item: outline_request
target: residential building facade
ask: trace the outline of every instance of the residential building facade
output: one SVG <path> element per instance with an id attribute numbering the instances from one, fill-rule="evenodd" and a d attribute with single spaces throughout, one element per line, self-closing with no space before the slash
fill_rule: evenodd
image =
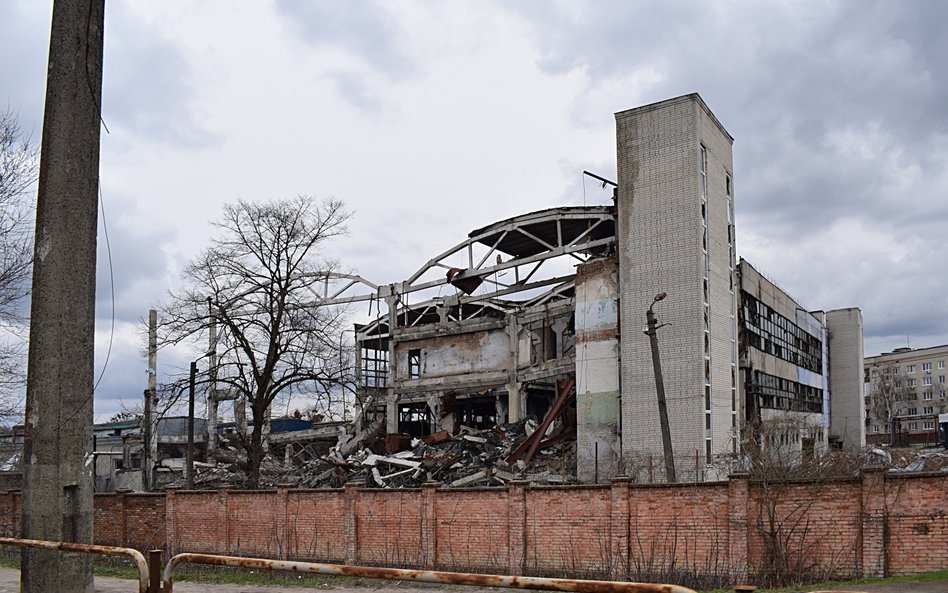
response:
<path id="1" fill-rule="evenodd" d="M 948 413 L 948 345 L 914 349 L 908 347 L 898 348 L 890 352 L 866 358 L 863 378 L 867 441 L 871 444 L 888 444 L 896 446 L 933 445 L 944 441 L 939 432 L 941 428 L 939 416 Z"/>

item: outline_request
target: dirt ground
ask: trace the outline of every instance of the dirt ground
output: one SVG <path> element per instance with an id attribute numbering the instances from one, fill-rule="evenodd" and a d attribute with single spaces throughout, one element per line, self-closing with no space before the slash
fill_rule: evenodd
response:
<path id="1" fill-rule="evenodd" d="M 324 591 L 330 590 L 336 593 L 433 593 L 437 591 L 449 591 L 453 593 L 499 593 L 504 589 L 460 586 L 431 585 L 400 581 L 362 581 L 353 585 L 349 584 L 315 589 Z M 180 582 L 175 584 L 174 589 L 175 593 L 303 593 L 314 589 L 294 587 L 262 585 L 208 584 Z M 866 584 L 853 587 L 834 587 L 827 590 L 840 591 L 863 591 L 869 593 L 948 593 L 948 579 L 937 581 L 898 582 Z M 103 577 L 97 577 L 95 591 L 99 593 L 132 593 L 138 590 L 136 581 Z M 19 570 L 0 567 L 0 593 L 17 593 L 19 589 Z"/>

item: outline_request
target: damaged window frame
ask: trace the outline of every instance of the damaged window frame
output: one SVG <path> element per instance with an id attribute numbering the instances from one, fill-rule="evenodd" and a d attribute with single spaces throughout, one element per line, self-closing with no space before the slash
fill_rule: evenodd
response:
<path id="1" fill-rule="evenodd" d="M 408 349 L 408 379 L 417 379 L 421 378 L 424 359 L 424 350 L 419 348 Z"/>

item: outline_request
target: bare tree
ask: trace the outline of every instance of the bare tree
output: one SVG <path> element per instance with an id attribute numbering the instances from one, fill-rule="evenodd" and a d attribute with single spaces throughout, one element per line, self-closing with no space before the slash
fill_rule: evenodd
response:
<path id="1" fill-rule="evenodd" d="M 864 461 L 862 455 L 843 451 L 831 451 L 821 455 L 811 453 L 798 446 L 803 435 L 811 434 L 814 426 L 802 418 L 787 416 L 747 423 L 744 429 L 740 465 L 748 472 L 758 504 L 756 516 L 751 519 L 763 546 L 754 577 L 760 585 L 770 587 L 823 580 L 836 575 L 841 568 L 824 550 L 825 543 L 815 532 L 809 510 L 820 501 L 823 491 L 834 479 L 852 477 Z M 800 481 L 806 481 L 810 495 L 803 497 L 791 495 Z"/>
<path id="2" fill-rule="evenodd" d="M 867 410 L 871 423 L 884 426 L 889 435 L 890 443 L 895 445 L 898 437 L 899 428 L 897 424 L 897 419 L 901 412 L 900 406 L 914 396 L 913 390 L 908 387 L 906 379 L 898 373 L 899 367 L 898 361 L 870 368 L 870 388 L 867 397 Z"/>
<path id="3" fill-rule="evenodd" d="M 264 455 L 264 427 L 275 399 L 301 393 L 318 399 L 351 385 L 351 357 L 339 350 L 349 341 L 341 338 L 345 325 L 344 310 L 321 306 L 315 290 L 337 266 L 320 253 L 326 242 L 345 233 L 349 215 L 341 202 L 332 200 L 318 202 L 303 196 L 294 199 L 255 203 L 241 201 L 225 207 L 222 219 L 215 224 L 219 232 L 208 248 L 183 271 L 188 288 L 171 294 L 170 303 L 163 308 L 160 340 L 173 343 L 207 334 L 213 322 L 219 331 L 217 376 L 203 376 L 203 382 L 221 385 L 249 404 L 253 430 L 243 439 L 247 455 L 247 487 L 259 488 L 261 463 Z"/>
<path id="4" fill-rule="evenodd" d="M 0 417 L 20 416 L 22 412 L 21 399 L 18 395 L 25 381 L 26 310 L 22 307 L 30 288 L 29 281 L 32 261 L 34 204 L 31 190 L 37 178 L 38 170 L 38 149 L 21 129 L 16 115 L 10 110 L 0 113 Z"/>

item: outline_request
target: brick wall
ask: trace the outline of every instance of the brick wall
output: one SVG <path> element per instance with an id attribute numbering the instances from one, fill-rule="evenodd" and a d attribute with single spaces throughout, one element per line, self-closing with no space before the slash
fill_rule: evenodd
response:
<path id="1" fill-rule="evenodd" d="M 887 478 L 884 482 L 887 504 L 888 544 L 885 549 L 889 573 L 898 575 L 911 574 L 918 572 L 942 570 L 948 568 L 948 493 L 948 481 L 943 475 L 918 478 L 906 477 Z"/>
<path id="2" fill-rule="evenodd" d="M 132 547 L 143 550 L 162 548 L 165 542 L 166 531 L 165 520 L 165 496 L 161 494 L 137 493 L 118 493 L 114 494 L 95 494 L 94 499 L 94 520 L 95 540 L 97 544 L 125 547 Z"/>
<path id="3" fill-rule="evenodd" d="M 823 576 L 905 574 L 948 569 L 948 475 L 886 476 L 882 471 L 866 469 L 860 478 L 820 484 L 798 483 L 781 485 L 777 491 L 736 474 L 727 482 L 686 485 L 632 486 L 627 478 L 615 478 L 609 486 L 561 487 L 531 487 L 515 481 L 506 488 L 453 490 L 429 484 L 420 489 L 379 491 L 351 485 L 341 490 L 200 491 L 169 491 L 165 494 L 112 494 L 95 496 L 95 542 L 144 549 L 160 547 L 172 553 L 188 551 L 347 563 L 393 565 L 465 571 L 644 580 L 673 580 L 675 576 L 715 572 L 736 579 L 753 578 L 765 556 L 771 508 L 800 567 Z M 17 535 L 22 499 L 17 491 L 0 494 L 0 533 Z"/>
<path id="4" fill-rule="evenodd" d="M 4 495 L 0 496 L 0 535 L 7 536 L 17 536 L 20 534 L 21 520 L 22 496 L 18 490 L 10 490 Z"/>

